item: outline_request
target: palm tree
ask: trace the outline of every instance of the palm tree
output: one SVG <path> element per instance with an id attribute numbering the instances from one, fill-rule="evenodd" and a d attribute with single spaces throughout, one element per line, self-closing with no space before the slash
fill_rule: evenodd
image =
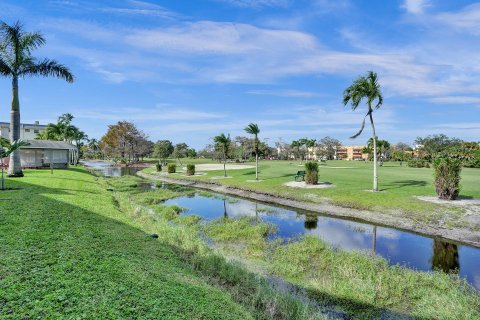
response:
<path id="1" fill-rule="evenodd" d="M 10 141 L 17 141 L 20 137 L 20 113 L 19 94 L 18 79 L 30 76 L 54 76 L 65 80 L 70 83 L 74 81 L 74 77 L 68 68 L 54 60 L 46 59 L 39 61 L 31 55 L 33 51 L 45 44 L 45 40 L 42 34 L 38 32 L 25 32 L 21 23 L 17 22 L 11 26 L 5 23 L 0 21 L 0 75 L 7 77 L 12 79 L 12 98 L 10 118 Z M 21 168 L 19 149 L 11 153 L 8 174 L 12 176 L 20 177 L 24 175 Z"/>
<path id="2" fill-rule="evenodd" d="M 368 111 L 364 118 L 359 132 L 351 137 L 353 139 L 359 136 L 362 132 L 365 125 L 365 118 L 369 115 L 373 133 L 373 146 L 374 168 L 373 191 L 378 191 L 378 178 L 376 133 L 372 114 L 374 109 L 379 109 L 383 102 L 383 98 L 378 81 L 376 72 L 370 71 L 364 76 L 360 76 L 356 81 L 344 91 L 343 98 L 343 103 L 345 106 L 350 102 L 353 111 L 357 108 L 363 99 L 366 99 Z M 376 104 L 374 103 L 376 99 Z"/>
<path id="3" fill-rule="evenodd" d="M 4 138 L 0 138 L 0 155 L 1 177 L 1 190 L 3 191 L 5 190 L 4 185 L 4 167 L 3 158 L 6 158 L 21 147 L 29 145 L 27 142 L 19 140 L 12 143 L 8 140 Z"/>
<path id="4" fill-rule="evenodd" d="M 224 135 L 226 134 L 222 133 L 219 135 L 214 137 L 214 141 L 217 145 L 222 146 L 224 162 L 224 177 L 227 177 L 226 168 L 226 160 L 228 152 L 229 147 L 231 143 L 230 135 L 226 136 Z"/>
<path id="5" fill-rule="evenodd" d="M 260 130 L 257 124 L 251 123 L 244 129 L 248 134 L 250 134 L 254 135 L 254 145 L 256 160 L 256 180 L 258 180 L 258 164 L 259 146 L 259 142 L 258 135 L 260 132 Z"/>

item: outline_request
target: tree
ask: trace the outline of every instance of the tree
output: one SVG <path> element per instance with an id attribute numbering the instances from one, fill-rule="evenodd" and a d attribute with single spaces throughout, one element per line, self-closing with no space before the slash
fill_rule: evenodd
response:
<path id="1" fill-rule="evenodd" d="M 356 134 L 351 137 L 353 139 L 359 136 L 362 132 L 365 126 L 365 117 L 369 117 L 372 129 L 374 164 L 373 191 L 378 191 L 378 178 L 377 155 L 377 148 L 375 127 L 373 119 L 373 110 L 379 109 L 383 103 L 383 98 L 378 81 L 377 74 L 370 70 L 365 76 L 361 76 L 354 81 L 343 93 L 343 104 L 346 106 L 350 101 L 352 110 L 355 110 L 360 104 L 362 100 L 366 99 L 368 111 L 364 118 L 360 129 Z"/>
<path id="2" fill-rule="evenodd" d="M 429 161 L 433 160 L 436 156 L 450 149 L 460 147 L 462 146 L 462 140 L 455 138 L 451 138 L 443 134 L 438 134 L 436 135 L 430 135 L 424 138 L 419 137 L 415 140 L 415 144 L 417 145 L 420 156 L 425 159 Z"/>
<path id="3" fill-rule="evenodd" d="M 30 144 L 26 142 L 21 140 L 15 141 L 12 143 L 6 139 L 0 137 L 0 155 L 1 177 L 1 190 L 3 191 L 5 190 L 4 185 L 4 164 L 3 159 L 9 156 L 14 152 L 20 148 L 24 146 L 28 146 Z"/>
<path id="4" fill-rule="evenodd" d="M 174 147 L 171 141 L 167 140 L 160 140 L 155 143 L 154 148 L 154 157 L 157 157 L 161 161 L 166 159 L 171 156 L 174 150 Z"/>
<path id="5" fill-rule="evenodd" d="M 133 123 L 126 121 L 120 121 L 114 125 L 109 125 L 109 129 L 100 141 L 100 147 L 104 152 L 105 155 L 111 157 L 119 157 L 129 161 L 129 162 L 138 160 L 141 155 L 145 153 L 144 146 L 148 142 L 147 137 L 142 131 L 138 130 Z"/>
<path id="6" fill-rule="evenodd" d="M 380 166 L 383 166 L 385 160 L 390 158 L 390 144 L 389 142 L 385 140 L 381 140 L 376 137 L 377 152 L 376 157 L 377 155 L 377 159 L 380 158 Z M 373 138 L 370 138 L 367 143 L 367 148 L 366 150 L 368 151 L 369 157 L 373 157 L 374 143 L 374 142 Z"/>
<path id="7" fill-rule="evenodd" d="M 18 79 L 33 76 L 41 76 L 45 77 L 52 76 L 63 79 L 70 83 L 74 81 L 74 76 L 67 67 L 54 60 L 46 59 L 39 61 L 32 55 L 32 51 L 44 45 L 46 41 L 41 33 L 37 32 L 25 32 L 19 21 L 11 26 L 4 22 L 0 22 L 0 75 L 7 77 L 12 79 L 12 98 L 10 118 L 10 141 L 16 141 L 20 139 L 20 114 L 19 91 Z M 9 176 L 19 177 L 23 176 L 20 159 L 20 153 L 18 149 L 11 153 L 8 172 Z"/>
<path id="8" fill-rule="evenodd" d="M 218 147 L 219 146 L 222 150 L 224 163 L 224 177 L 227 177 L 226 168 L 226 162 L 227 156 L 231 142 L 230 135 L 226 136 L 225 136 L 224 132 L 219 135 L 214 137 L 214 141 Z"/>
<path id="9" fill-rule="evenodd" d="M 326 136 L 320 140 L 317 146 L 317 154 L 327 159 L 328 160 L 333 160 L 337 151 L 335 150 L 343 144 L 338 140 L 337 139 Z"/>
<path id="10" fill-rule="evenodd" d="M 188 145 L 185 143 L 179 143 L 175 145 L 173 153 L 173 157 L 178 159 L 180 163 L 181 166 L 182 164 L 180 158 L 185 158 L 187 157 Z"/>
<path id="11" fill-rule="evenodd" d="M 251 123 L 243 130 L 249 134 L 255 135 L 254 136 L 254 146 L 256 162 L 256 180 L 258 180 L 258 168 L 259 148 L 259 142 L 258 135 L 260 132 L 260 130 L 257 124 L 253 123 Z"/>
<path id="12" fill-rule="evenodd" d="M 192 158 L 193 158 L 197 157 L 197 153 L 195 149 L 193 148 L 188 148 L 186 154 L 187 152 L 187 157 Z"/>

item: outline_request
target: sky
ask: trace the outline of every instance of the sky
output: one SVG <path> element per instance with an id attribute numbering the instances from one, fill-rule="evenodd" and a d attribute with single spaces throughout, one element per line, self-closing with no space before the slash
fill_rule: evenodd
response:
<path id="1" fill-rule="evenodd" d="M 184 142 L 197 149 L 212 142 L 212 137 L 223 132 L 232 136 L 246 135 L 242 129 L 252 121 L 261 128 L 260 138 L 271 145 L 280 139 L 286 142 L 305 137 L 318 140 L 326 136 L 337 138 L 347 145 L 363 145 L 371 135 L 370 125 L 356 140 L 349 139 L 359 128 L 366 111 L 364 103 L 355 111 L 341 103 L 343 91 L 359 76 L 370 70 L 377 72 L 384 99 L 384 105 L 373 113 L 378 137 L 394 143 L 402 141 L 412 145 L 416 137 L 441 133 L 467 140 L 480 141 L 480 2 L 428 0 L 195 0 L 146 1 L 129 0 L 0 0 L 0 19 L 10 24 L 20 19 L 27 31 L 41 31 L 47 44 L 33 53 L 36 57 L 54 59 L 68 66 L 77 78 L 73 85 L 56 78 L 27 78 L 20 81 L 21 122 L 53 123 L 60 114 L 68 112 L 75 116 L 74 122 L 92 138 L 101 138 L 110 125 L 122 120 L 132 121 L 153 140 L 168 139 L 175 143 Z M 0 121 L 8 121 L 11 96 L 11 80 L 0 77 Z"/>

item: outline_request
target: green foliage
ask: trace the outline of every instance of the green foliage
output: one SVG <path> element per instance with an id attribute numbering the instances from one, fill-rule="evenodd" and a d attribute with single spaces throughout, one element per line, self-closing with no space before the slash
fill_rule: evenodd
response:
<path id="1" fill-rule="evenodd" d="M 307 184 L 317 184 L 318 182 L 318 162 L 314 161 L 308 161 L 310 162 L 306 162 L 305 165 L 306 173 L 305 180 Z"/>
<path id="2" fill-rule="evenodd" d="M 167 167 L 167 171 L 169 174 L 177 172 L 176 171 L 176 164 L 170 163 L 169 163 Z"/>
<path id="3" fill-rule="evenodd" d="M 430 167 L 429 162 L 423 159 L 409 159 L 407 163 L 408 166 L 414 168 L 428 168 Z"/>
<path id="4" fill-rule="evenodd" d="M 449 200 L 453 200 L 457 198 L 459 194 L 460 188 L 460 175 L 462 167 L 462 163 L 459 159 L 455 159 L 444 157 L 436 159 L 434 162 L 435 176 L 435 188 L 436 192 L 440 199 Z"/>
<path id="5" fill-rule="evenodd" d="M 25 178 L 8 180 L 18 191 L 0 194 L 0 200 L 11 199 L 11 201 L 0 201 L 1 218 L 0 231 L 1 238 L 0 245 L 1 258 L 0 269 L 0 319 L 224 319 L 226 314 L 232 320 L 254 319 L 254 307 L 240 305 L 230 293 L 202 275 L 183 259 L 171 244 L 147 236 L 153 233 L 167 233 L 174 228 L 163 221 L 165 229 L 149 229 L 156 217 L 140 210 L 124 206 L 126 199 L 135 189 L 119 193 L 118 201 L 114 201 L 117 192 L 107 191 L 106 179 L 99 179 L 82 170 L 59 170 L 52 176 L 49 171 L 37 170 L 27 170 Z"/>
<path id="6" fill-rule="evenodd" d="M 159 172 L 163 171 L 162 170 L 162 165 L 159 161 L 157 164 L 156 162 L 155 168 L 156 166 L 156 171 Z"/>
<path id="7" fill-rule="evenodd" d="M 189 176 L 195 175 L 195 165 L 193 164 L 187 164 L 187 170 L 186 175 Z"/>
<path id="8" fill-rule="evenodd" d="M 167 140 L 160 140 L 155 143 L 153 151 L 153 156 L 162 160 L 166 159 L 173 153 L 174 149 L 174 147 L 171 141 Z"/>
<path id="9" fill-rule="evenodd" d="M 298 242 L 292 242 L 284 246 L 280 246 L 273 252 L 267 268 L 276 275 L 301 286 L 321 297 L 329 297 L 330 302 L 346 309 L 354 319 L 389 319 L 406 318 L 406 310 L 411 318 L 418 319 L 480 319 L 480 296 L 461 280 L 451 275 L 439 272 L 416 272 L 407 268 L 397 266 L 391 267 L 384 258 L 370 256 L 363 253 L 337 250 L 331 247 L 321 240 L 314 236 L 306 236 Z"/>

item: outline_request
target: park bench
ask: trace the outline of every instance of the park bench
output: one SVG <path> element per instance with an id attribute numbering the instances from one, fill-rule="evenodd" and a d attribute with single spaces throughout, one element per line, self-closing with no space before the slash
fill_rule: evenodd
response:
<path id="1" fill-rule="evenodd" d="M 300 181 L 304 181 L 306 172 L 304 171 L 298 171 L 296 175 L 295 176 L 294 180 L 298 182 Z"/>

